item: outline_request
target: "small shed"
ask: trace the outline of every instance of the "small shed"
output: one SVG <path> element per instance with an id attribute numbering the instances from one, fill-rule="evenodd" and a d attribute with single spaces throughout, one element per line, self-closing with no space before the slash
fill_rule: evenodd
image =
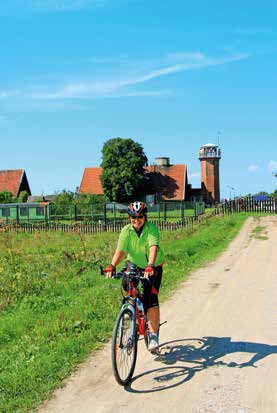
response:
<path id="1" fill-rule="evenodd" d="M 41 202 L 37 203 L 20 203 L 0 204 L 0 220 L 6 222 L 14 221 L 18 223 L 22 222 L 41 221 L 48 221 L 50 217 L 49 202 Z"/>

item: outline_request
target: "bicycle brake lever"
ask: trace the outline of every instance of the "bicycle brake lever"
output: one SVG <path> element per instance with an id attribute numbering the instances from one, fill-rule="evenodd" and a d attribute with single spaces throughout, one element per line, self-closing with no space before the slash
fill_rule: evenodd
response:
<path id="1" fill-rule="evenodd" d="M 122 277 L 122 272 L 121 274 L 120 272 L 115 274 L 111 277 L 114 279 L 118 279 Z"/>

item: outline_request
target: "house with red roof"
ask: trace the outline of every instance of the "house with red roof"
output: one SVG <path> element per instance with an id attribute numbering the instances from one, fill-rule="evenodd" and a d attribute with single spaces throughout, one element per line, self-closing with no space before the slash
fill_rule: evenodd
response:
<path id="1" fill-rule="evenodd" d="M 90 168 L 85 168 L 79 190 L 80 193 L 84 193 L 96 195 L 102 195 L 104 194 L 100 178 L 100 176 L 102 172 L 102 168 L 100 167 L 88 167 Z"/>
<path id="2" fill-rule="evenodd" d="M 30 188 L 25 171 L 25 170 L 21 169 L 17 169 L 15 170 L 0 170 L 0 192 L 4 191 L 8 191 L 12 193 L 13 197 L 15 197 L 15 198 L 19 196 L 20 192 L 25 191 L 31 196 L 31 192 Z"/>
<path id="3" fill-rule="evenodd" d="M 154 165 L 145 166 L 145 175 L 149 185 L 148 185 L 151 190 L 149 194 L 154 196 L 156 202 L 167 201 L 179 201 L 188 200 L 190 196 L 190 185 L 188 185 L 187 170 L 186 165 L 184 164 L 171 165 L 169 158 L 161 157 L 156 159 Z M 103 190 L 100 178 L 102 171 L 102 167 L 92 167 L 90 168 L 85 168 L 79 190 L 80 193 L 86 193 L 98 195 L 103 195 Z"/>

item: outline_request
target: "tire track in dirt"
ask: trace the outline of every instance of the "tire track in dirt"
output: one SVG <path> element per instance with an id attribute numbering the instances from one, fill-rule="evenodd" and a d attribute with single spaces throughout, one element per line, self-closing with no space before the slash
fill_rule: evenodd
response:
<path id="1" fill-rule="evenodd" d="M 162 320 L 169 320 L 161 329 L 161 341 L 160 355 L 154 357 L 145 350 L 143 340 L 139 344 L 138 359 L 133 381 L 129 387 L 125 389 L 117 385 L 113 377 L 110 358 L 110 343 L 80 366 L 76 373 L 65 382 L 65 387 L 56 391 L 54 398 L 42 407 L 39 413 L 89 413 L 113 413 L 135 411 L 153 412 L 220 413 L 272 413 L 277 411 L 277 257 L 276 249 L 277 241 L 277 216 L 268 216 L 256 220 L 252 218 L 248 219 L 240 233 L 225 252 L 214 262 L 192 273 L 190 277 L 172 297 L 161 306 Z M 258 226 L 266 227 L 262 233 L 255 230 Z"/>

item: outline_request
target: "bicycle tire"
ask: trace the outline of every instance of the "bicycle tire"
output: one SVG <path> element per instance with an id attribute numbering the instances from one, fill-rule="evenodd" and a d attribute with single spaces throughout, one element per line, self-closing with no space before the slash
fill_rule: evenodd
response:
<path id="1" fill-rule="evenodd" d="M 112 365 L 115 378 L 119 385 L 126 385 L 130 383 L 135 369 L 137 354 L 137 339 L 136 320 L 131 310 L 127 308 L 123 308 L 119 313 L 114 326 L 112 341 Z"/>

